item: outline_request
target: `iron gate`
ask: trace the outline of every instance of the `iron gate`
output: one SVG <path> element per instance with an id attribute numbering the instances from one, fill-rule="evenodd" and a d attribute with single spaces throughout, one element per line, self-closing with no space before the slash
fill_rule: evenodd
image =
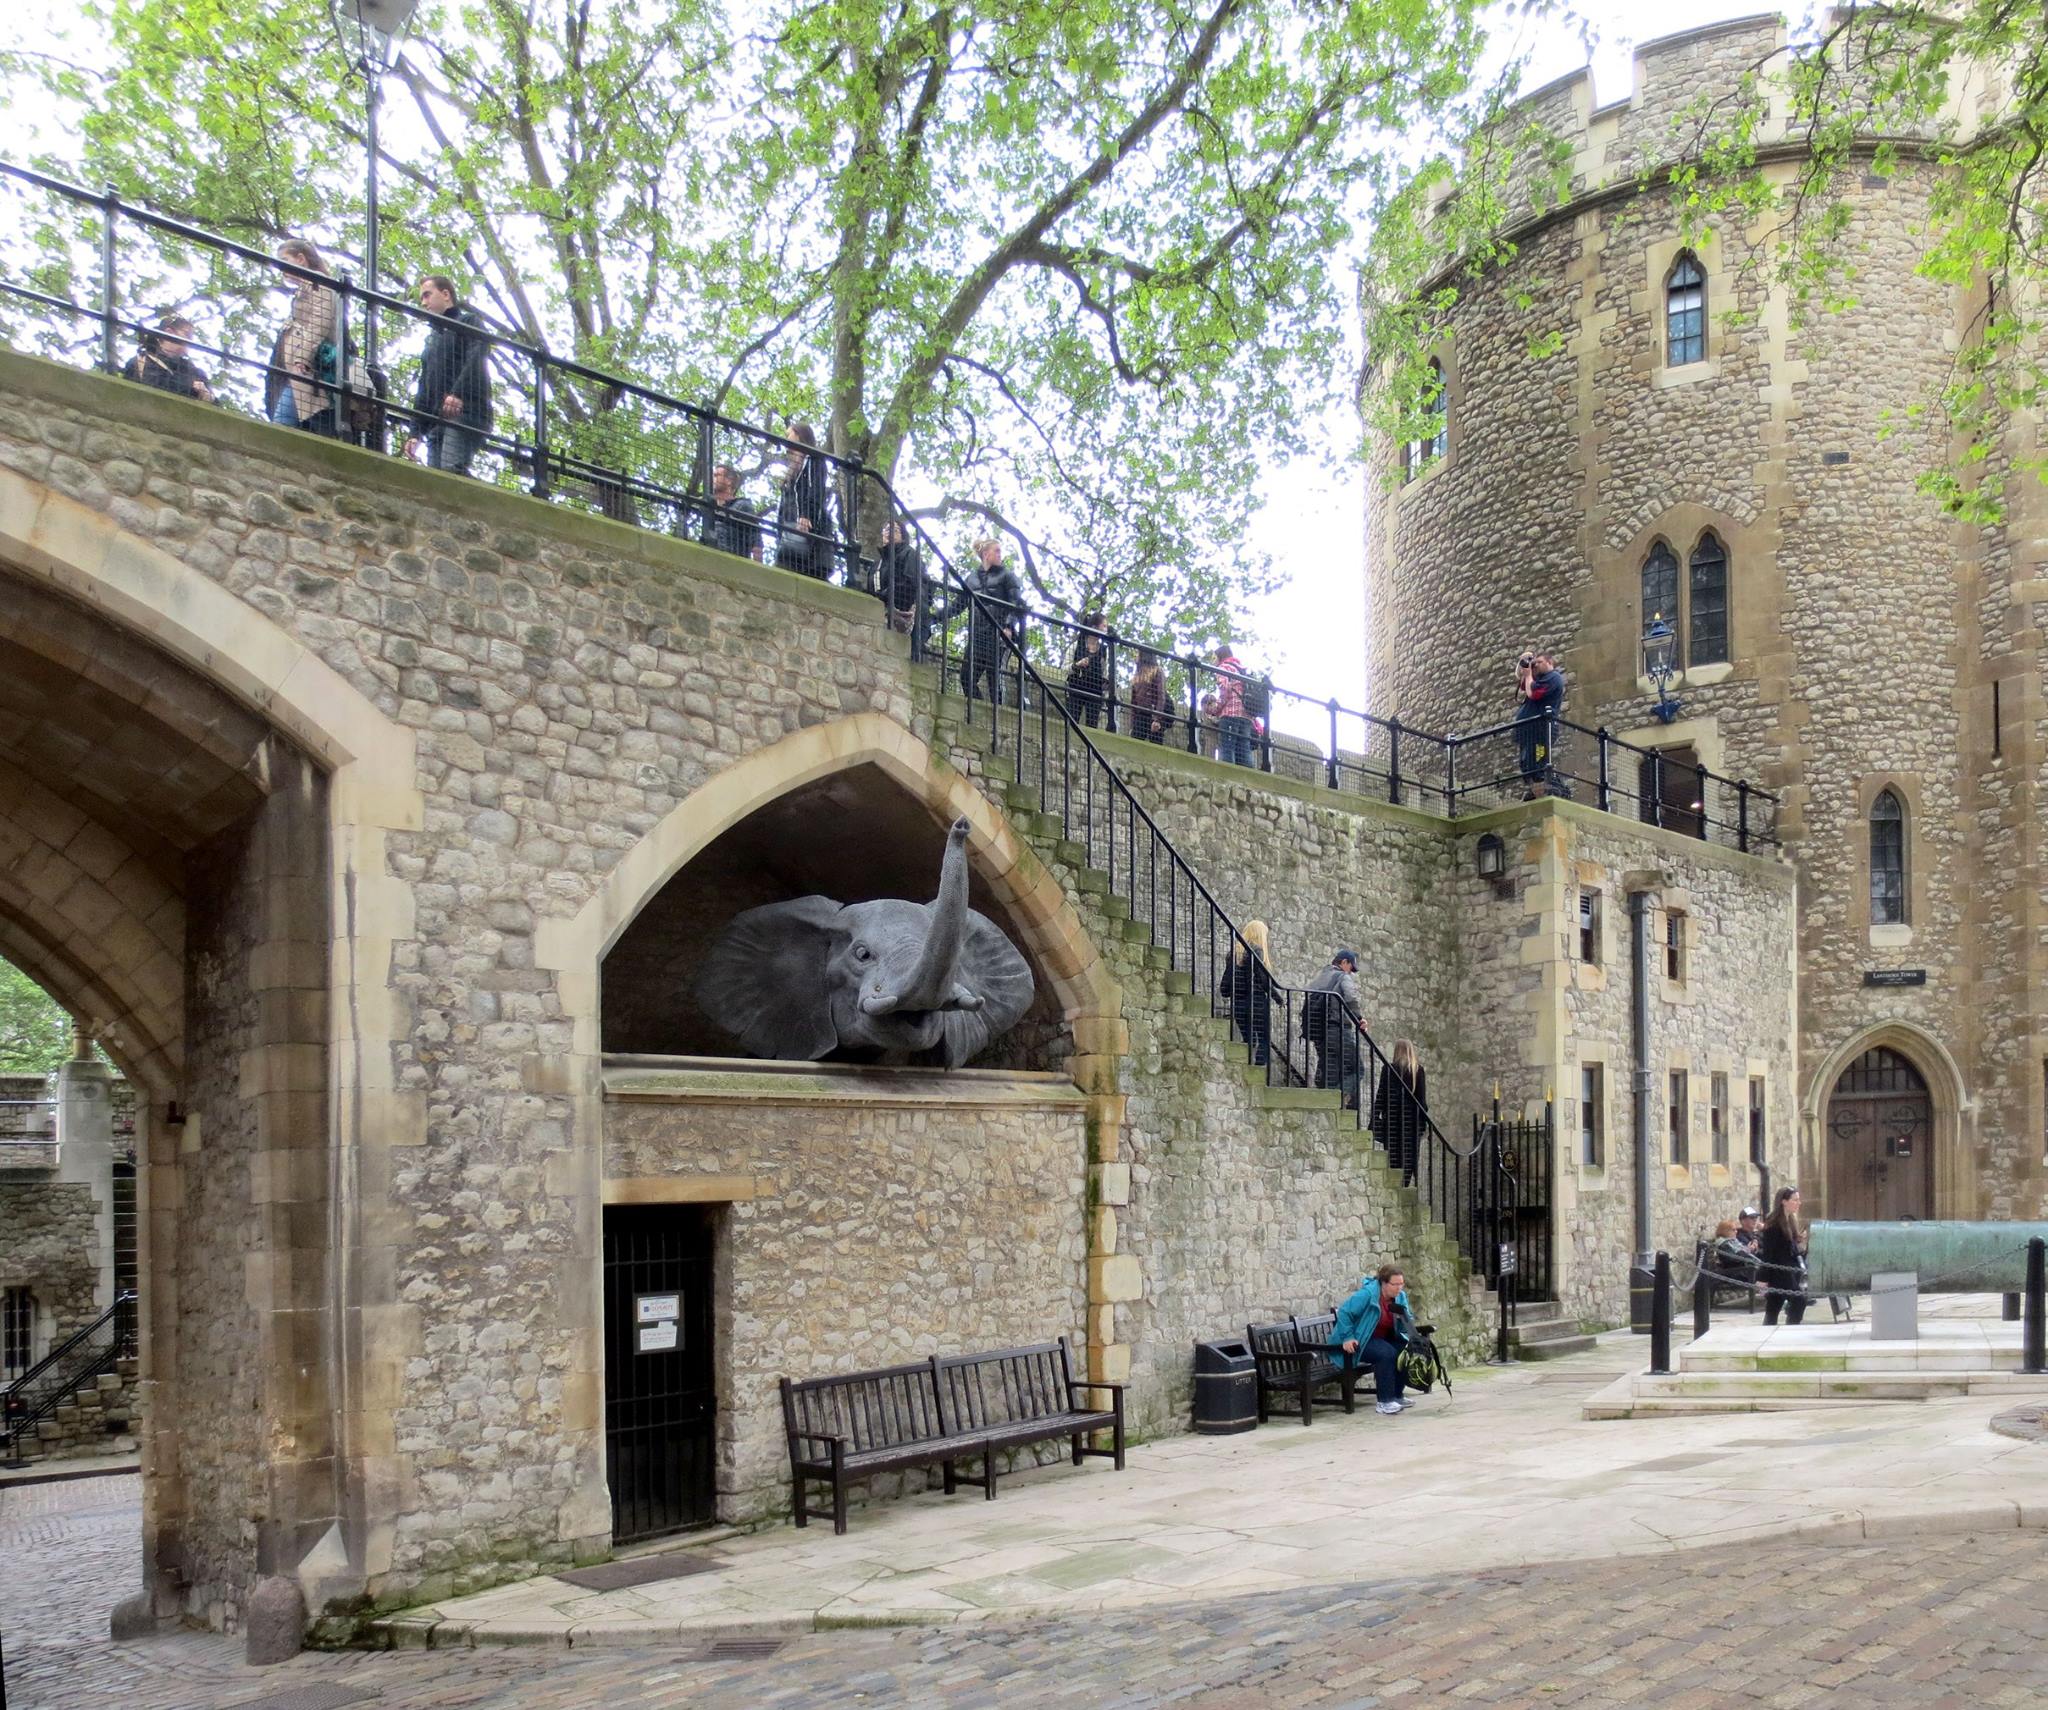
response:
<path id="1" fill-rule="evenodd" d="M 713 1352 L 712 1274 L 713 1216 L 708 1208 L 689 1206 L 606 1207 L 604 1229 L 607 1460 L 615 1545 L 709 1523 L 716 1519 L 714 1443 L 716 1404 Z"/>

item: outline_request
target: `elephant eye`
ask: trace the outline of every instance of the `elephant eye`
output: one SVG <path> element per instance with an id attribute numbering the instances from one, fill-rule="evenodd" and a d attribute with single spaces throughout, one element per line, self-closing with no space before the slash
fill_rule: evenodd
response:
<path id="1" fill-rule="evenodd" d="M 853 955 L 855 960 L 862 963 L 873 961 L 873 955 L 870 949 L 864 944 L 856 944 L 853 948 Z"/>

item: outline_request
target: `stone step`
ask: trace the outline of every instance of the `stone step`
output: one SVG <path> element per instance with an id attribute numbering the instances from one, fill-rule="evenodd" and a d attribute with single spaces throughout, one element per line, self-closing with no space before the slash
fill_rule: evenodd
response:
<path id="1" fill-rule="evenodd" d="M 1512 1330 L 1510 1334 L 1512 1356 L 1519 1361 L 1539 1362 L 1560 1359 L 1595 1349 L 1598 1345 L 1597 1338 L 1589 1334 L 1570 1333 L 1531 1342 L 1515 1342 Z"/>

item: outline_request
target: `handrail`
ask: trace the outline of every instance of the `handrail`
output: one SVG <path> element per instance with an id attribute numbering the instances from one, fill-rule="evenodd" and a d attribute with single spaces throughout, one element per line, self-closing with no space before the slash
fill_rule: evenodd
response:
<path id="1" fill-rule="evenodd" d="M 778 454 L 800 451 L 819 460 L 840 490 L 838 529 L 828 505 L 797 554 L 815 566 L 818 554 L 843 560 L 846 584 L 859 584 L 868 565 L 859 543 L 860 492 L 876 480 L 905 521 L 914 520 L 892 489 L 857 459 L 809 446 L 491 328 L 463 326 L 464 335 L 482 342 L 494 360 L 530 366 L 531 439 L 501 433 L 496 422 L 463 425 L 513 473 L 525 471 L 537 496 L 555 498 L 558 486 L 585 490 L 608 515 L 648 505 L 673 514 L 675 527 L 735 522 L 773 540 L 779 557 L 793 542 L 777 518 L 725 510 L 708 496 L 714 436 L 735 435 Z M 1349 772 L 1399 805 L 1411 795 L 1455 818 L 1466 803 L 1508 792 L 1522 774 L 1503 765 L 1486 774 L 1459 753 L 1514 733 L 1516 721 L 1445 737 L 1252 675 L 1230 671 L 1170 646 L 1025 610 L 1026 626 L 1103 638 L 1106 691 L 1100 698 L 1112 732 L 1128 700 L 1117 695 L 1115 657 L 1134 648 L 1150 652 L 1187 680 L 1187 715 L 1167 714 L 1197 752 L 1201 729 L 1217 727 L 1200 709 L 1201 685 L 1260 684 L 1268 697 L 1312 708 L 1328 720 L 1327 753 L 1320 757 L 1326 785 L 1343 789 Z M 115 332 L 151 330 L 115 308 L 113 222 L 126 218 L 139 227 L 335 291 L 342 301 L 341 361 L 328 383 L 193 340 L 189 347 L 264 376 L 266 387 L 296 379 L 338 399 L 339 412 L 366 411 L 380 447 L 389 419 L 422 434 L 447 424 L 382 395 L 366 396 L 354 379 L 349 321 L 356 305 L 442 328 L 460 324 L 344 275 L 322 274 L 125 200 L 110 190 L 100 194 L 33 168 L 0 160 L 0 173 L 106 215 L 104 301 L 97 309 L 5 280 L 0 291 L 27 302 L 101 323 L 102 360 L 111 365 Z M 1600 760 L 1594 777 L 1551 768 L 1555 786 L 1585 785 L 1603 810 L 1632 800 L 1641 818 L 1703 836 L 1720 829 L 1740 848 L 1776 844 L 1774 794 L 1559 718 L 1550 731 L 1592 739 Z M 563 380 L 683 418 L 691 436 L 689 482 L 683 487 L 557 447 L 548 431 L 549 397 L 564 396 Z M 1274 740 L 1269 720 L 1252 739 L 1254 764 L 1269 773 L 1291 750 Z M 1649 770 L 1651 788 L 1616 787 L 1611 759 L 1618 750 Z M 573 403 L 570 431 L 617 420 L 583 400 Z M 1699 803 L 1666 801 L 1667 782 L 1689 775 L 1701 786 Z M 1717 817 L 1703 805 L 1711 792 L 1735 793 L 1735 817 Z M 670 444 L 652 429 L 630 420 L 618 428 L 646 446 Z M 1364 734 L 1355 758 L 1341 746 L 1341 721 L 1353 720 Z M 1385 762 L 1375 769 L 1370 751 L 1377 744 Z"/>
<path id="2" fill-rule="evenodd" d="M 135 1291 L 123 1291 L 97 1318 L 74 1333 L 0 1390 L 0 1431 L 8 1439 L 8 1464 L 18 1464 L 20 1437 L 53 1412 L 82 1383 L 129 1353 L 134 1341 Z M 96 1338 L 112 1325 L 104 1349 L 93 1345 Z M 86 1358 L 73 1358 L 81 1349 L 88 1351 Z"/>

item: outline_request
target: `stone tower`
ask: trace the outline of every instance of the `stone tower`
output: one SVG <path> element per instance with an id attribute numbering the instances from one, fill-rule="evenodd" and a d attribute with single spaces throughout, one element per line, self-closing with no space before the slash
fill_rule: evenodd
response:
<path id="1" fill-rule="evenodd" d="M 1684 109 L 1787 51 L 1776 19 L 1748 19 L 1662 40 L 1638 49 L 1630 97 L 1599 107 L 1585 71 L 1533 93 L 1526 108 L 1574 151 L 1567 205 L 1519 215 L 1515 260 L 1485 280 L 1464 282 L 1440 356 L 1449 424 L 1440 447 L 1381 446 L 1368 504 L 1368 633 L 1375 711 L 1433 731 L 1468 731 L 1511 716 L 1514 660 L 1525 646 L 1556 649 L 1570 681 L 1566 718 L 1662 754 L 1663 801 L 1689 763 L 1774 793 L 1778 828 L 1800 871 L 1798 1099 L 1769 1113 L 1774 1136 L 1794 1130 L 1807 1216 L 2039 1216 L 2048 1184 L 2048 875 L 2041 844 L 2048 733 L 2040 685 L 2048 520 L 2037 483 L 2015 484 L 2008 523 L 1983 530 L 1949 520 L 1915 482 L 1949 452 L 1938 422 L 1884 430 L 1891 414 L 1935 398 L 1981 298 L 1915 275 L 1933 166 L 1922 160 L 1850 183 L 1861 306 L 1802 329 L 1768 279 L 1739 273 L 1731 232 L 1686 242 L 1670 188 L 1656 173 Z M 1677 629 L 1676 713 L 1660 721 L 1641 638 L 1657 615 Z M 1642 760 L 1614 749 L 1616 792 L 1646 790 Z M 1567 739 L 1566 769 L 1592 773 L 1596 743 Z M 1733 817 L 1732 791 L 1709 784 L 1704 813 Z M 2031 423 L 2010 427 L 2003 456 L 2034 449 Z M 1954 116 L 1968 126 L 1983 92 L 1963 90 Z M 1532 356 L 1532 340 L 1559 333 L 1559 354 Z"/>

